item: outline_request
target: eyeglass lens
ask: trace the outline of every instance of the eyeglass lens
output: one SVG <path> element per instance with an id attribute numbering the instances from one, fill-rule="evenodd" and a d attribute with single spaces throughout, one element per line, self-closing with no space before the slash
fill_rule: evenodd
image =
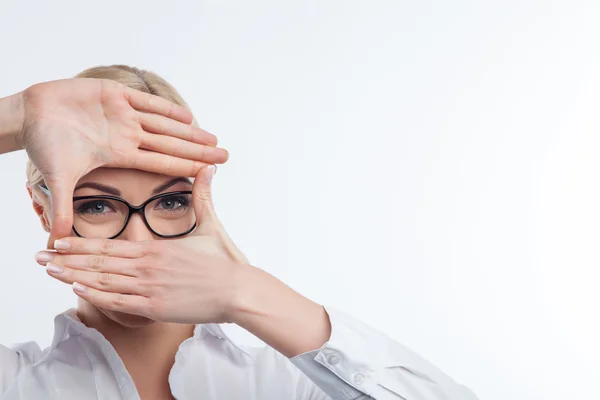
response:
<path id="1" fill-rule="evenodd" d="M 73 201 L 73 226 L 79 235 L 88 238 L 109 238 L 119 234 L 127 222 L 129 207 L 123 201 L 99 198 L 87 198 Z M 192 228 L 196 222 L 195 214 L 193 208 L 191 194 L 175 194 L 158 198 L 148 203 L 143 210 L 148 224 L 155 233 L 166 236 L 182 234 Z"/>

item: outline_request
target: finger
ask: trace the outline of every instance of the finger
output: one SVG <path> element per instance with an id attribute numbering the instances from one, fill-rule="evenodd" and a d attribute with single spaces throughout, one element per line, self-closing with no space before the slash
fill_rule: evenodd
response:
<path id="1" fill-rule="evenodd" d="M 183 176 L 190 177 L 195 176 L 200 169 L 206 165 L 206 164 L 199 161 L 188 160 L 143 149 L 139 149 L 133 157 L 130 168 L 133 168 L 170 176 Z"/>
<path id="2" fill-rule="evenodd" d="M 107 310 L 115 311 L 133 314 L 142 316 L 146 316 L 150 306 L 150 299 L 142 296 L 118 293 L 106 292 L 84 285 L 78 282 L 73 282 L 73 289 L 76 294 L 83 299 L 95 305 Z"/>
<path id="3" fill-rule="evenodd" d="M 182 123 L 157 114 L 140 113 L 140 122 L 143 129 L 148 132 L 175 137 L 190 142 L 215 146 L 217 145 L 218 141 L 216 136 L 200 128 L 187 124 Z"/>
<path id="4" fill-rule="evenodd" d="M 138 276 L 136 264 L 136 259 L 128 258 L 114 257 L 103 255 L 91 255 L 65 254 L 45 252 L 41 252 L 36 255 L 39 264 L 44 266 L 51 262 L 54 265 L 65 266 L 72 269 L 85 271 L 113 273 L 129 276 Z M 50 260 L 45 262 L 42 260 Z"/>
<path id="5" fill-rule="evenodd" d="M 139 242 L 122 240 L 108 239 L 97 239 L 73 237 L 58 239 L 54 244 L 54 247 L 58 253 L 65 254 L 76 254 L 99 255 L 128 258 L 139 258 L 154 253 L 153 248 L 159 244 L 153 244 L 152 241 Z"/>
<path id="6" fill-rule="evenodd" d="M 144 295 L 145 293 L 144 289 L 146 286 L 140 284 L 140 280 L 137 278 L 103 272 L 95 272 L 83 271 L 60 266 L 50 263 L 47 265 L 47 271 L 49 275 L 65 283 L 72 284 L 75 282 L 81 283 L 88 287 L 94 288 L 105 292 Z"/>
<path id="7" fill-rule="evenodd" d="M 58 238 L 71 235 L 72 226 L 73 194 L 75 185 L 71 180 L 66 177 L 58 177 L 45 179 L 46 184 L 51 194 L 50 198 L 51 206 L 51 230 L 47 248 L 52 249 L 54 241 Z"/>
<path id="8" fill-rule="evenodd" d="M 189 110 L 182 106 L 176 104 L 161 97 L 147 93 L 146 93 L 127 87 L 125 90 L 125 95 L 131 106 L 137 110 L 152 113 L 159 114 L 186 124 L 191 124 L 193 120 L 193 114 Z"/>
<path id="9" fill-rule="evenodd" d="M 214 209 L 212 201 L 212 196 L 211 183 L 214 176 L 215 169 L 215 165 L 208 165 L 199 171 L 195 178 L 192 191 L 194 209 L 196 217 L 197 225 L 194 235 L 201 236 L 213 235 L 217 233 L 220 227 L 220 223 L 217 218 Z"/>
<path id="10" fill-rule="evenodd" d="M 132 162 L 130 168 L 140 169 L 165 175 L 176 176 L 194 177 L 206 164 L 199 161 L 188 160 L 141 149 L 140 148 L 134 157 L 137 157 Z M 220 163 L 224 163 L 228 159 L 220 160 Z"/>
<path id="11" fill-rule="evenodd" d="M 173 137 L 154 134 L 143 134 L 140 148 L 184 159 L 200 161 L 209 164 L 213 164 L 227 159 L 228 154 L 226 150 L 221 148 L 200 144 L 194 143 L 181 139 Z"/>
<path id="12" fill-rule="evenodd" d="M 195 178 L 192 191 L 194 208 L 197 223 L 197 227 L 193 234 L 195 236 L 213 236 L 220 242 L 223 247 L 232 257 L 240 262 L 248 263 L 248 260 L 232 241 L 216 214 L 212 200 L 211 182 L 217 166 L 210 165 L 202 169 Z"/>

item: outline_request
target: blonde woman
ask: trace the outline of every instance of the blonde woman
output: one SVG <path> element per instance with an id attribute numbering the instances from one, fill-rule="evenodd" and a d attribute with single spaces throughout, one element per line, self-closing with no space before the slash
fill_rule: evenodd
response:
<path id="1" fill-rule="evenodd" d="M 26 148 L 31 159 L 27 168 L 29 192 L 43 228 L 51 234 L 50 249 L 35 255 L 50 277 L 69 284 L 79 299 L 77 309 L 67 310 L 55 318 L 55 334 L 51 345 L 43 351 L 33 342 L 10 348 L 0 346 L 0 400 L 81 399 L 241 399 L 272 400 L 295 399 L 475 400 L 474 394 L 397 342 L 340 311 L 317 304 L 249 262 L 225 232 L 214 211 L 210 187 L 216 164 L 227 161 L 227 151 L 216 147 L 216 138 L 192 124 L 193 116 L 175 89 L 154 73 L 122 65 L 89 68 L 73 79 L 43 83 L 0 101 L 0 153 Z M 235 323 L 257 336 L 267 346 L 252 348 L 240 345 L 226 335 L 220 324 Z"/>

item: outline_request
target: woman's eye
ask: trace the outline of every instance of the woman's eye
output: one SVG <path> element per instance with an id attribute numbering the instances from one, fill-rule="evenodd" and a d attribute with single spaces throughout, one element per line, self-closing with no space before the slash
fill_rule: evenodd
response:
<path id="1" fill-rule="evenodd" d="M 77 213 L 82 214 L 88 214 L 97 215 L 109 213 L 115 211 L 113 207 L 108 203 L 104 201 L 94 201 L 85 203 L 77 207 Z"/>
<path id="2" fill-rule="evenodd" d="M 160 200 L 156 205 L 155 209 L 161 210 L 174 211 L 178 211 L 185 208 L 189 207 L 189 201 L 186 197 L 182 196 L 174 196 L 172 197 L 166 197 Z"/>

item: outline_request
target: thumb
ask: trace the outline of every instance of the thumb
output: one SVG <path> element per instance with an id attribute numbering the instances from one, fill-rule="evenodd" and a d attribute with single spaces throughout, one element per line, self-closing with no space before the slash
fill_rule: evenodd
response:
<path id="1" fill-rule="evenodd" d="M 200 236 L 210 236 L 216 239 L 226 253 L 236 261 L 242 263 L 249 263 L 244 254 L 239 250 L 228 235 L 216 214 L 212 200 L 211 182 L 217 167 L 213 165 L 208 165 L 199 171 L 195 179 L 193 187 L 193 201 L 197 224 L 197 228 L 193 235 Z"/>
<path id="2" fill-rule="evenodd" d="M 215 213 L 212 198 L 211 184 L 216 168 L 214 165 L 208 165 L 199 171 L 195 178 L 192 191 L 193 195 L 193 203 L 197 224 L 195 235 L 202 236 L 214 235 L 218 230 L 220 224 Z"/>
<path id="3" fill-rule="evenodd" d="M 74 183 L 60 179 L 55 180 L 46 180 L 46 184 L 51 194 L 50 198 L 52 215 L 51 220 L 51 231 L 47 246 L 49 249 L 53 249 L 54 241 L 57 239 L 70 236 L 72 230 L 73 210 L 73 201 Z"/>

